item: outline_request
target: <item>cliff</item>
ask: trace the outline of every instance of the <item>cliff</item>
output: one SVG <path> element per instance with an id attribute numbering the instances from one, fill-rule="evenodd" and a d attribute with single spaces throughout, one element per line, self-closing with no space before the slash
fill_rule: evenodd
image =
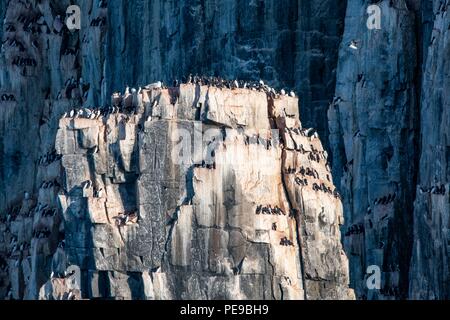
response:
<path id="1" fill-rule="evenodd" d="M 343 222 L 341 201 L 332 183 L 326 156 L 317 135 L 307 135 L 299 120 L 297 99 L 284 95 L 269 95 L 263 91 L 183 84 L 179 87 L 165 89 L 157 88 L 113 96 L 111 104 L 131 107 L 132 111 L 92 113 L 83 110 L 66 114 L 59 120 L 54 152 L 39 164 L 37 176 L 43 182 L 35 196 L 31 196 L 6 220 L 3 245 L 8 254 L 7 267 L 12 298 L 49 299 L 73 296 L 80 298 L 157 299 L 348 299 L 354 296 L 348 287 L 348 262 L 341 246 L 339 227 Z M 68 265 L 80 267 L 82 282 L 73 284 L 64 274 Z"/>
<path id="2" fill-rule="evenodd" d="M 328 154 L 334 182 L 342 197 L 345 224 L 341 229 L 343 246 L 349 259 L 350 284 L 359 299 L 449 299 L 449 241 L 448 237 L 449 159 L 448 43 L 449 1 L 391 0 L 380 1 L 381 29 L 367 29 L 368 7 L 374 1 L 306 1 L 286 0 L 218 1 L 102 0 L 70 1 L 36 0 L 4 1 L 0 3 L 2 49 L 0 55 L 0 95 L 9 98 L 0 101 L 0 212 L 5 223 L 14 208 L 19 217 L 35 211 L 42 184 L 48 174 L 64 187 L 63 177 L 70 171 L 71 165 L 60 167 L 60 158 L 50 174 L 39 165 L 61 143 L 62 128 L 60 120 L 64 113 L 76 108 L 93 108 L 111 104 L 111 94 L 128 86 L 136 86 L 161 80 L 172 85 L 172 80 L 191 73 L 254 80 L 264 79 L 270 86 L 298 92 L 303 127 L 315 127 Z M 91 160 L 91 137 L 79 147 L 86 158 L 83 163 L 102 163 L 102 169 L 89 165 L 80 175 L 113 177 L 111 184 L 139 185 L 139 165 L 139 138 L 147 119 L 129 118 L 126 136 L 136 135 L 136 142 L 112 143 L 111 159 Z M 316 271 L 318 243 L 298 240 L 298 248 L 310 244 L 299 252 L 301 275 L 297 293 L 320 297 L 327 296 L 313 291 L 332 268 Z M 60 207 L 54 228 L 60 229 L 48 250 L 37 259 L 47 267 L 37 267 L 32 292 L 34 298 L 50 275 L 49 260 L 64 234 L 64 207 Z M 271 199 L 280 206 L 284 201 L 304 214 L 309 211 L 290 184 L 295 178 L 278 171 L 284 189 L 286 198 Z M 205 126 L 222 127 L 224 114 L 216 114 L 212 121 L 201 118 L 200 111 L 189 120 L 185 102 L 176 100 L 180 107 L 169 116 L 182 121 L 199 121 Z M 66 8 L 73 2 L 81 7 L 81 29 L 70 32 L 63 24 Z M 382 279 L 382 290 L 367 290 L 366 271 L 369 265 L 380 266 Z M 274 161 L 294 161 L 287 141 L 283 140 Z M 113 191 L 135 203 L 126 210 L 139 211 L 139 191 Z M 279 129 L 281 140 L 287 134 L 270 109 L 263 119 L 271 119 L 268 129 Z M 17 279 L 17 293 L 25 289 L 23 272 L 2 272 L 8 278 Z M 61 200 L 76 202 L 74 193 L 59 198 L 55 189 L 48 205 L 57 206 Z M 182 180 L 194 172 L 177 169 L 169 174 Z M 326 235 L 326 250 L 337 247 L 335 235 Z M 189 205 L 194 187 L 179 190 Z M 309 229 L 306 217 L 296 220 L 297 228 Z M 315 208 L 329 201 L 321 198 L 306 203 Z M 29 229 L 33 219 L 32 214 L 19 225 Z M 244 128 L 256 124 L 240 118 Z M 109 279 L 110 275 L 100 270 L 99 279 Z M 338 218 L 341 211 L 338 204 L 332 204 Z M 270 98 L 265 98 L 258 102 L 270 106 Z M 76 232 L 92 239 L 90 231 Z M 4 233 L 4 243 L 10 243 L 10 236 Z M 96 247 L 84 241 L 83 249 Z M 115 123 L 111 128 L 120 127 L 120 115 Z M 145 105 L 145 116 L 149 115 L 151 106 Z M 87 197 L 78 204 L 87 208 Z M 308 270 L 308 254 L 314 261 Z M 10 230 L 11 221 L 0 228 Z M 162 132 L 179 131 L 161 127 Z M 317 286 L 307 291 L 308 283 Z M 121 159 L 127 151 L 131 158 Z M 94 253 L 82 251 L 88 256 L 94 257 Z M 95 271 L 91 261 L 88 269 Z M 26 192 L 30 198 L 24 202 Z"/>
<path id="3" fill-rule="evenodd" d="M 448 76 L 449 24 L 448 1 L 384 1 L 379 4 L 381 12 L 381 29 L 368 29 L 366 25 L 368 17 L 366 12 L 367 6 L 352 2 L 348 3 L 343 37 L 339 53 L 335 98 L 328 111 L 334 179 L 340 182 L 347 228 L 343 230 L 345 247 L 350 260 L 351 287 L 355 289 L 357 296 L 373 299 L 449 299 L 449 240 L 448 236 L 449 186 L 448 129 L 449 125 Z M 366 268 L 371 265 L 378 265 L 382 272 L 381 291 L 367 290 L 365 282 Z M 364 232 L 353 232 L 353 225 L 364 226 Z M 350 47 L 352 41 L 356 41 L 356 48 Z"/>

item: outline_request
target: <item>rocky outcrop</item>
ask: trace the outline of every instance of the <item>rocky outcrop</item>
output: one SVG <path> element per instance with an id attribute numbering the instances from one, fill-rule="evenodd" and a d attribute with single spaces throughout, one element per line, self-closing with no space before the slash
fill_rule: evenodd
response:
<path id="1" fill-rule="evenodd" d="M 113 96 L 112 104 L 132 105 L 135 112 L 66 116 L 60 119 L 56 136 L 54 161 L 40 166 L 37 175 L 47 182 L 40 187 L 37 200 L 27 199 L 18 212 L 10 216 L 4 225 L 11 229 L 5 234 L 18 238 L 10 242 L 6 238 L 2 243 L 7 247 L 9 280 L 12 298 L 27 298 L 56 299 L 81 296 L 87 298 L 156 299 L 352 299 L 353 293 L 348 287 L 348 262 L 341 246 L 339 227 L 343 222 L 341 201 L 332 183 L 326 156 L 317 134 L 308 137 L 299 120 L 296 98 L 285 96 L 268 96 L 265 92 L 246 89 L 228 89 L 191 85 L 182 85 L 176 88 L 143 90 L 119 97 Z M 80 268 L 79 276 L 87 285 L 69 286 L 65 270 L 69 264 Z M 31 244 L 28 252 L 11 245 L 21 246 Z M 51 273 L 51 279 L 44 285 L 44 279 Z M 19 231 L 29 225 L 21 238 Z"/>

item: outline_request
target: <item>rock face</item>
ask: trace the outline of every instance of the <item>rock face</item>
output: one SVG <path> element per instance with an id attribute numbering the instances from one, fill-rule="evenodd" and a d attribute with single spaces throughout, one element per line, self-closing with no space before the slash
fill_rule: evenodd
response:
<path id="1" fill-rule="evenodd" d="M 450 250 L 449 216 L 450 210 L 449 192 L 450 186 L 450 133 L 449 129 L 450 117 L 449 70 L 450 32 L 449 2 L 433 1 L 432 30 L 428 38 L 430 42 L 426 49 L 426 57 L 423 72 L 420 119 L 421 140 L 420 165 L 414 207 L 414 225 L 413 234 L 414 238 L 410 274 L 409 296 L 414 299 L 450 299 L 450 278 L 449 274 Z"/>
<path id="2" fill-rule="evenodd" d="M 449 299 L 449 235 L 448 231 L 449 195 L 449 153 L 448 126 L 449 122 L 448 79 L 449 22 L 448 1 L 384 1 L 378 4 L 381 14 L 381 30 L 366 28 L 368 3 L 349 2 L 338 62 L 336 96 L 328 111 L 331 145 L 333 156 L 333 176 L 339 181 L 344 200 L 344 209 L 347 226 L 344 230 L 344 245 L 350 260 L 351 287 L 355 288 L 357 296 L 372 299 L 412 298 L 417 299 Z M 381 290 L 368 290 L 365 279 L 366 268 L 372 265 L 378 266 L 382 272 Z M 356 40 L 356 47 L 349 46 Z"/>
<path id="3" fill-rule="evenodd" d="M 352 299 L 353 292 L 348 286 L 348 262 L 341 245 L 339 227 L 343 222 L 342 205 L 333 185 L 325 153 L 317 135 L 308 136 L 299 121 L 298 99 L 286 96 L 268 96 L 265 92 L 246 89 L 225 89 L 194 85 L 182 85 L 176 88 L 144 90 L 120 97 L 114 96 L 112 102 L 133 106 L 134 113 L 115 113 L 104 116 L 63 117 L 59 121 L 55 142 L 55 161 L 38 167 L 38 176 L 46 182 L 39 189 L 36 201 L 25 199 L 19 212 L 13 214 L 4 225 L 11 229 L 4 234 L 18 239 L 10 241 L 7 237 L 2 242 L 11 254 L 8 258 L 9 281 L 13 298 L 61 299 L 75 296 L 89 298 L 145 299 Z M 73 265 L 80 269 L 78 287 L 63 276 L 67 265 Z M 30 243 L 29 251 L 12 247 Z M 43 284 L 50 271 L 53 277 Z"/>
<path id="4" fill-rule="evenodd" d="M 414 16 L 407 10 L 399 10 L 390 6 L 388 2 L 382 2 L 380 8 L 383 13 L 382 30 L 370 30 L 365 27 L 367 18 L 365 6 L 348 3 L 346 30 L 341 44 L 336 91 L 336 100 L 329 108 L 330 131 L 330 140 L 333 152 L 333 168 L 336 179 L 340 178 L 345 207 L 346 217 L 350 222 L 345 230 L 344 242 L 351 261 L 352 283 L 359 295 L 368 294 L 364 278 L 367 266 L 374 265 L 379 266 L 385 276 L 382 288 L 398 288 L 402 297 L 406 297 L 408 286 L 408 273 L 411 251 L 412 221 L 416 164 L 414 160 L 418 151 L 414 140 L 418 122 L 416 95 L 415 71 L 417 58 L 403 47 L 415 48 L 415 36 L 411 31 L 414 27 Z M 358 49 L 349 46 L 353 39 L 358 39 Z M 391 277 L 387 275 L 392 273 L 399 283 L 389 283 Z M 378 71 L 380 64 L 384 65 L 382 72 Z"/>
<path id="5" fill-rule="evenodd" d="M 195 89 L 195 93 L 166 94 L 165 100 L 177 96 L 177 100 L 157 104 L 154 109 L 146 105 L 162 94 L 155 92 L 126 126 L 120 124 L 120 116 L 111 117 L 112 123 L 94 126 L 92 121 L 81 121 L 80 128 L 60 127 L 61 115 L 75 107 L 90 107 L 110 104 L 112 92 L 162 79 L 167 83 L 188 73 L 213 74 L 227 78 L 264 79 L 273 87 L 293 89 L 300 94 L 302 120 L 305 127 L 316 127 L 330 158 L 334 181 L 342 195 L 345 220 L 342 240 L 350 262 L 350 278 L 357 297 L 373 299 L 420 298 L 448 299 L 450 294 L 448 220 L 449 177 L 448 52 L 449 1 L 385 0 L 377 3 L 381 11 L 381 30 L 367 29 L 367 8 L 374 1 L 272 0 L 233 1 L 57 0 L 0 1 L 2 48 L 0 54 L 0 96 L 9 98 L 0 100 L 0 212 L 5 223 L 0 225 L 2 257 L 10 253 L 18 239 L 28 245 L 14 253 L 8 273 L 1 267 L 2 279 L 9 278 L 14 297 L 37 297 L 41 288 L 41 297 L 81 296 L 77 284 L 57 278 L 47 282 L 52 269 L 61 273 L 71 241 L 84 242 L 79 258 L 90 257 L 82 268 L 93 271 L 91 277 L 83 276 L 83 288 L 94 281 L 101 284 L 92 295 L 111 295 L 111 288 L 102 284 L 127 281 L 142 289 L 150 275 L 129 274 L 124 266 L 143 264 L 146 268 L 159 258 L 178 267 L 180 263 L 161 256 L 162 244 L 155 240 L 148 261 L 140 262 L 140 255 L 119 259 L 122 266 L 113 277 L 106 271 L 92 266 L 99 253 L 87 248 L 96 248 L 89 226 L 99 224 L 114 244 L 117 239 L 105 229 L 115 224 L 108 215 L 96 214 L 106 204 L 101 201 L 109 190 L 117 203 L 113 207 L 134 211 L 153 210 L 150 203 L 141 204 L 140 186 L 153 182 L 179 192 L 170 202 L 157 198 L 159 210 L 188 210 L 196 218 L 194 184 L 182 187 L 175 183 L 193 177 L 195 169 L 180 167 L 167 169 L 166 176 L 152 175 L 147 167 L 141 172 L 141 159 L 151 152 L 140 146 L 142 130 L 154 141 L 172 132 L 203 132 L 209 127 L 252 130 L 278 129 L 284 147 L 266 156 L 283 165 L 303 161 L 290 151 L 297 146 L 283 139 L 288 135 L 306 148 L 311 148 L 292 132 L 286 132 L 272 109 L 263 115 L 252 109 L 245 115 L 219 109 L 204 118 L 204 102 L 188 100 L 207 89 Z M 321 207 L 333 208 L 338 218 L 342 209 L 319 192 L 300 196 L 295 177 L 280 170 L 271 186 L 281 179 L 285 196 L 269 199 L 280 207 L 285 202 L 305 216 L 294 223 L 306 233 L 294 245 L 298 247 L 301 275 L 296 293 L 307 298 L 345 296 L 339 288 L 345 281 L 345 269 L 327 267 L 329 258 L 340 253 L 333 230 L 321 231 L 328 245 L 319 245 L 319 237 L 310 230 L 308 214 L 326 217 Z M 104 186 L 104 196 L 89 202 L 90 196 L 81 196 L 78 176 L 91 179 L 95 185 Z M 67 6 L 76 3 L 81 8 L 81 30 L 69 31 L 63 22 Z M 68 211 L 94 213 L 94 220 L 66 233 L 64 229 L 78 224 L 66 222 L 62 213 Z M 365 270 L 372 265 L 379 266 L 382 272 L 382 290 L 367 290 Z M 242 95 L 240 105 L 276 105 L 270 98 Z M 148 117 L 154 111 L 163 119 L 178 119 L 181 124 L 151 122 L 154 127 L 144 127 Z M 77 187 L 62 198 L 57 191 L 68 183 L 61 178 L 68 174 Z M 176 223 L 151 237 L 161 239 L 177 231 Z M 57 247 L 66 234 L 81 238 L 69 240 L 66 249 Z M 228 213 L 217 226 L 203 228 L 227 230 Z M 227 194 L 226 199 L 241 189 L 207 188 Z M 224 180 L 212 174 L 199 188 Z M 288 296 L 285 289 L 272 289 L 272 297 Z M 187 234 L 173 239 L 177 247 L 186 240 Z M 8 285 L 2 285 L 0 297 L 9 295 Z M 65 158 L 56 160 L 55 145 Z M 186 163 L 198 164 L 197 158 L 186 158 Z M 316 170 L 323 181 L 323 163 Z M 164 253 L 171 250 L 172 243 L 164 243 Z M 326 296 L 323 283 L 334 289 Z M 241 174 L 243 181 L 250 181 L 254 176 Z M 158 291 L 145 287 L 148 297 Z M 240 203 L 252 203 L 258 199 L 252 197 Z M 42 183 L 56 181 L 61 187 Z M 45 238 L 51 230 L 50 247 Z M 155 229 L 163 220 L 152 222 Z M 144 197 L 165 191 L 155 190 Z M 132 295 L 143 297 L 142 290 Z M 124 298 L 131 293 L 116 293 Z M 231 166 L 236 173 L 243 168 Z M 356 40 L 356 49 L 348 47 Z M 200 104 L 191 110 L 185 106 Z M 194 121 L 204 123 L 195 128 Z M 43 209 L 39 202 L 49 204 Z"/>

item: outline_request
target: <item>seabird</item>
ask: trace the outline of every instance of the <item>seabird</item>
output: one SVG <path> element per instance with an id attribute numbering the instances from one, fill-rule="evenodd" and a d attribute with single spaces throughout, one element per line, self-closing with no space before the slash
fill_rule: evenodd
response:
<path id="1" fill-rule="evenodd" d="M 292 97 L 295 97 L 296 96 L 294 92 L 292 91 L 291 90 L 289 95 Z"/>
<path id="2" fill-rule="evenodd" d="M 356 50 L 358 49 L 357 42 L 356 40 L 351 40 L 349 47 L 350 48 Z"/>

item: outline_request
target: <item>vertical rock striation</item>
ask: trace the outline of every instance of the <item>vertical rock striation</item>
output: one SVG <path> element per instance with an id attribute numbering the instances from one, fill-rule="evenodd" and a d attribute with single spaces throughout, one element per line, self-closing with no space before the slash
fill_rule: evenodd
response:
<path id="1" fill-rule="evenodd" d="M 194 184 L 178 189 L 174 184 L 194 176 L 195 168 L 168 168 L 166 175 L 159 176 L 139 167 L 141 159 L 154 152 L 140 146 L 141 139 L 155 141 L 174 131 L 204 132 L 207 127 L 221 127 L 231 115 L 217 113 L 205 118 L 204 102 L 191 99 L 207 89 L 181 89 L 176 104 L 184 106 L 168 112 L 161 105 L 175 105 L 172 101 L 155 106 L 168 122 L 147 121 L 146 117 L 155 111 L 148 104 L 123 126 L 119 115 L 104 122 L 81 121 L 81 129 L 60 124 L 61 115 L 74 108 L 108 105 L 112 92 L 161 79 L 168 83 L 189 73 L 220 75 L 227 78 L 264 79 L 274 87 L 293 89 L 300 93 L 302 121 L 305 127 L 315 127 L 332 159 L 333 177 L 343 197 L 343 211 L 337 199 L 321 192 L 303 194 L 302 178 L 280 170 L 274 179 L 281 182 L 285 195 L 271 199 L 279 206 L 287 204 L 305 216 L 296 218 L 297 237 L 289 233 L 299 255 L 301 275 L 299 282 L 266 291 L 264 297 L 292 297 L 321 298 L 346 297 L 346 263 L 336 239 L 335 221 L 327 216 L 327 208 L 334 208 L 336 220 L 344 212 L 343 243 L 350 260 L 351 285 L 359 298 L 449 298 L 448 245 L 449 144 L 448 140 L 448 1 L 395 0 L 377 2 L 381 9 L 381 30 L 366 29 L 367 6 L 374 1 L 217 1 L 170 1 L 116 0 L 104 1 L 0 0 L 0 13 L 2 46 L 0 56 L 0 111 L 0 211 L 2 216 L 0 253 L 9 255 L 16 245 L 16 252 L 1 262 L 1 278 L 10 278 L 11 292 L 2 285 L 0 296 L 35 298 L 53 270 L 58 273 L 70 248 L 57 247 L 65 233 L 79 236 L 80 257 L 91 257 L 80 264 L 100 283 L 110 283 L 111 287 L 97 287 L 90 295 L 114 295 L 118 297 L 154 297 L 159 290 L 146 288 L 140 274 L 128 274 L 141 263 L 145 268 L 165 259 L 176 266 L 190 264 L 184 260 L 174 262 L 160 252 L 170 252 L 172 244 L 183 248 L 187 235 L 176 235 L 181 225 L 190 223 L 184 218 L 169 228 L 158 229 L 163 220 L 149 222 L 145 229 L 152 230 L 152 247 L 146 246 L 149 261 L 141 261 L 140 255 L 125 258 L 122 251 L 111 255 L 117 263 L 97 269 L 94 257 L 102 256 L 93 244 L 92 221 L 76 224 L 72 216 L 59 216 L 65 212 L 83 212 L 106 205 L 99 197 L 89 203 L 89 196 L 82 197 L 79 184 L 64 197 L 53 197 L 66 182 L 60 179 L 71 170 L 71 162 L 82 160 L 88 172 L 73 173 L 76 177 L 88 174 L 91 180 L 121 200 L 114 207 L 145 212 L 159 205 L 161 210 L 188 210 L 187 217 L 196 215 Z M 303 156 L 301 149 L 323 151 L 318 139 L 311 144 L 282 121 L 291 117 L 277 114 L 276 101 L 260 97 L 260 104 L 269 107 L 267 114 L 254 123 L 244 116 L 226 130 L 240 126 L 260 129 L 260 121 L 270 121 L 264 130 L 277 129 L 284 147 L 269 155 L 282 167 L 313 166 L 320 178 L 314 182 L 324 190 L 331 186 L 321 163 Z M 165 185 L 169 190 L 176 189 L 183 202 L 164 202 L 161 195 L 151 203 L 142 203 L 139 188 L 143 184 Z M 82 13 L 80 30 L 71 32 L 63 25 L 66 8 L 72 3 L 79 4 Z M 367 290 L 365 272 L 368 265 L 378 265 L 382 271 L 382 290 Z M 199 225 L 205 229 L 218 230 L 212 237 L 228 237 L 241 243 L 230 235 L 228 212 L 218 225 Z M 60 134 L 76 134 L 76 144 L 69 146 L 63 161 L 53 148 L 63 146 Z M 136 282 L 146 292 L 113 292 L 114 281 Z M 63 296 L 66 284 L 55 277 L 41 293 L 47 296 L 54 284 L 56 296 Z M 274 244 L 264 242 L 256 249 L 267 255 Z M 230 199 L 235 191 L 220 187 L 225 199 Z M 107 230 L 115 221 L 102 221 L 98 230 Z M 204 238 L 195 238 L 196 243 L 207 243 L 210 235 L 204 229 Z M 342 269 L 330 267 L 330 259 L 340 260 Z M 282 280 L 265 276 L 257 280 L 275 283 Z M 249 297 L 248 289 L 237 286 L 242 297 Z M 206 179 L 206 184 L 223 180 L 214 175 Z M 122 238 L 112 238 L 113 248 L 124 242 Z M 310 216 L 322 217 L 318 225 L 310 222 Z M 174 242 L 162 243 L 173 232 L 176 236 Z M 105 134 L 100 142 L 95 140 L 96 130 Z M 170 272 L 172 282 L 183 273 Z M 70 283 L 73 294 L 79 296 L 78 288 Z M 193 126 L 194 121 L 204 122 L 200 129 Z M 93 152 L 95 143 L 106 148 Z M 222 266 L 207 271 L 217 274 Z M 242 104 L 249 105 L 251 92 Z M 258 199 L 250 198 L 241 203 L 252 203 Z M 65 197 L 69 208 L 60 206 Z M 200 104 L 192 110 L 185 106 Z M 229 252 L 234 260 L 240 255 Z M 286 219 L 290 229 L 294 222 Z M 353 39 L 357 49 L 350 48 Z M 290 111 L 298 120 L 298 112 Z M 7 263 L 11 272 L 4 272 Z M 251 277 L 261 273 L 251 271 Z"/>
<path id="2" fill-rule="evenodd" d="M 433 1 L 432 15 L 433 20 L 432 30 L 425 48 L 426 59 L 423 66 L 423 72 L 420 117 L 420 127 L 421 131 L 420 140 L 421 147 L 420 158 L 420 166 L 414 206 L 414 240 L 410 272 L 410 283 L 409 294 L 412 299 L 449 299 L 450 293 L 449 263 L 450 259 L 449 204 L 450 174 L 449 170 L 450 158 L 449 134 L 450 112 L 449 82 L 450 20 L 448 12 L 449 1 Z"/>

